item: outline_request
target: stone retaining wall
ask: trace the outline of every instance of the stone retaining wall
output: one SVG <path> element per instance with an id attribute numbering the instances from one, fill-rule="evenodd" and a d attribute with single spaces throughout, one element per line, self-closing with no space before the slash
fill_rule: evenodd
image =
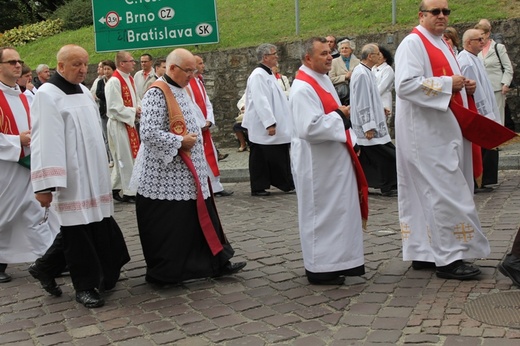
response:
<path id="1" fill-rule="evenodd" d="M 235 145 L 236 141 L 233 134 L 232 127 L 238 112 L 236 104 L 245 89 L 248 76 L 257 64 L 255 53 L 256 46 L 251 48 L 231 49 L 222 51 L 205 53 L 201 54 L 205 62 L 206 68 L 205 78 L 207 91 L 213 104 L 217 127 L 212 130 L 212 135 L 218 146 L 226 147 Z M 493 31 L 502 33 L 505 39 L 509 56 L 515 66 L 515 79 L 520 85 L 520 53 L 520 37 L 519 32 L 520 18 L 504 21 L 493 22 Z M 291 82 L 300 64 L 300 56 L 301 41 L 286 43 L 274 43 L 278 46 L 280 70 Z M 371 42 L 382 44 L 394 53 L 399 43 L 409 32 L 411 28 L 405 30 L 352 37 L 356 43 L 356 55 L 364 44 Z M 513 118 L 519 131 L 520 129 L 520 95 L 517 89 L 510 93 L 508 101 L 512 110 Z M 474 25 L 470 23 L 454 25 L 461 37 L 464 31 Z M 96 64 L 89 67 L 91 82 L 96 76 Z"/>

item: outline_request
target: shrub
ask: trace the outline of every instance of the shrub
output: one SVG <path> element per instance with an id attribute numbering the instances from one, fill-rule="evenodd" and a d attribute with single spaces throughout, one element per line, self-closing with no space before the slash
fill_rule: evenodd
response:
<path id="1" fill-rule="evenodd" d="M 93 24 L 92 15 L 92 4 L 90 0 L 71 0 L 64 5 L 59 7 L 56 11 L 52 16 L 52 18 L 57 19 L 61 19 L 63 22 L 63 26 L 64 30 L 76 30 Z"/>
<path id="2" fill-rule="evenodd" d="M 20 46 L 37 39 L 54 35 L 62 31 L 62 22 L 59 18 L 54 20 L 48 20 L 32 24 L 21 26 L 5 31 L 4 33 L 0 38 L 0 46 Z"/>

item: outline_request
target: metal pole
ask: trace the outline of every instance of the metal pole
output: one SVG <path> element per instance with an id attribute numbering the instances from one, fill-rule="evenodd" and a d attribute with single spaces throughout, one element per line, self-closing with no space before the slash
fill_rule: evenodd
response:
<path id="1" fill-rule="evenodd" d="M 298 37 L 300 32 L 299 25 L 299 0 L 295 0 L 295 14 L 296 34 Z"/>
<path id="2" fill-rule="evenodd" d="M 392 25 L 395 25 L 396 23 L 396 0 L 392 0 Z"/>

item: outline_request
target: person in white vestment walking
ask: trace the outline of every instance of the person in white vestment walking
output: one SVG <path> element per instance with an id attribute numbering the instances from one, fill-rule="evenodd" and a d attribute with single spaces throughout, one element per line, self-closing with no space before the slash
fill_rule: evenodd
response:
<path id="1" fill-rule="evenodd" d="M 287 98 L 270 69 L 278 64 L 278 55 L 276 46 L 269 44 L 262 44 L 256 50 L 258 65 L 249 76 L 246 89 L 246 106 L 242 126 L 247 129 L 250 143 L 249 170 L 252 196 L 269 196 L 270 192 L 266 190 L 272 185 L 287 193 L 294 191 L 294 184 L 291 172 L 289 148 L 291 139 L 290 111 Z"/>
<path id="2" fill-rule="evenodd" d="M 33 120 L 31 166 L 31 175 L 33 190 L 42 207 L 49 208 L 51 204 L 55 207 L 61 227 L 60 232 L 50 249 L 29 268 L 29 273 L 38 280 L 46 291 L 56 296 L 62 295 L 54 279 L 67 264 L 76 294 L 76 301 L 88 308 L 95 308 L 105 304 L 100 292 L 115 288 L 122 267 L 130 258 L 121 230 L 113 218 L 113 207 L 109 173 L 98 108 L 89 90 L 81 84 L 87 75 L 88 53 L 82 47 L 75 45 L 66 45 L 59 50 L 57 56 L 57 73 L 38 90 L 31 108 Z"/>
<path id="3" fill-rule="evenodd" d="M 23 62 L 20 58 L 19 53 L 13 48 L 5 47 L 0 49 L 0 218 L 0 283 L 11 281 L 11 276 L 5 272 L 9 263 L 18 263 L 31 262 L 43 254 L 52 243 L 59 230 L 58 220 L 53 212 L 45 211 L 36 200 L 32 191 L 30 176 L 30 168 L 21 164 L 30 159 L 31 149 L 31 120 L 29 108 L 30 103 L 17 84 L 17 79 L 21 78 Z"/>
<path id="4" fill-rule="evenodd" d="M 360 150 L 359 159 L 370 187 L 379 188 L 383 196 L 395 196 L 397 192 L 397 180 L 395 147 L 391 140 L 386 121 L 386 116 L 390 114 L 384 107 L 379 92 L 375 76 L 372 71 L 372 67 L 379 61 L 381 54 L 377 45 L 372 43 L 363 46 L 361 54 L 361 62 L 352 73 L 350 84 L 350 107 L 352 128 L 356 136 Z"/>
<path id="5" fill-rule="evenodd" d="M 362 221 L 356 175 L 351 155 L 355 155 L 353 150 L 349 153 L 346 130 L 350 127 L 349 114 L 349 106 L 343 106 L 327 73 L 331 68 L 332 57 L 326 38 L 312 38 L 304 43 L 301 59 L 303 64 L 300 68 L 292 86 L 289 101 L 292 112 L 293 131 L 291 145 L 291 160 L 298 201 L 298 215 L 300 235 L 305 270 L 308 281 L 313 284 L 332 285 L 341 285 L 347 276 L 357 276 L 365 274 L 364 261 Z"/>
<path id="6" fill-rule="evenodd" d="M 475 92 L 473 96 L 478 113 L 490 119 L 500 123 L 500 113 L 491 83 L 482 62 L 478 57 L 484 46 L 484 34 L 482 30 L 474 29 L 468 29 L 463 36 L 463 49 L 457 56 L 461 71 L 465 77 L 476 81 L 477 85 Z M 498 181 L 498 150 L 494 149 L 489 150 L 482 147 L 481 152 L 474 153 L 474 155 L 481 155 L 482 166 L 477 170 L 482 174 L 476 179 L 475 188 L 475 193 L 480 192 L 489 192 L 494 190 L 490 187 L 486 187 L 485 184 L 496 184 Z"/>
<path id="7" fill-rule="evenodd" d="M 136 124 L 140 116 L 141 111 L 140 100 L 137 93 L 136 85 L 130 73 L 134 70 L 135 62 L 131 54 L 125 51 L 121 51 L 116 54 L 115 64 L 117 68 L 110 79 L 106 82 L 105 91 L 108 121 L 107 127 L 109 147 L 113 157 L 114 162 L 114 166 L 112 170 L 112 182 L 113 198 L 118 201 L 122 202 L 135 203 L 135 192 L 129 186 L 135 159 L 139 146 L 139 139 Z"/>
<path id="8" fill-rule="evenodd" d="M 215 119 L 213 111 L 213 107 L 205 88 L 203 74 L 205 71 L 205 66 L 202 57 L 195 55 L 197 70 L 193 77 L 186 88 L 189 90 L 191 98 L 200 110 L 201 127 L 203 140 L 204 152 L 208 166 L 208 175 L 210 179 L 213 193 L 215 197 L 225 197 L 233 195 L 233 191 L 226 191 L 220 181 L 220 171 L 218 165 L 218 153 L 213 141 L 210 128 L 215 124 Z"/>
<path id="9" fill-rule="evenodd" d="M 479 268 L 463 260 L 486 257 L 490 252 L 489 243 L 482 231 L 473 196 L 472 144 L 462 136 L 460 127 L 450 107 L 451 97 L 460 97 L 463 106 L 467 108 L 467 94 L 475 91 L 476 83 L 464 77 L 459 69 L 455 56 L 442 37 L 451 11 L 446 0 L 425 0 L 420 3 L 418 15 L 420 24 L 400 44 L 396 53 L 396 121 L 395 126 L 396 136 L 399 214 L 403 248 L 403 260 L 412 262 L 413 269 L 435 269 L 438 277 L 450 279 L 471 279 L 480 273 Z"/>

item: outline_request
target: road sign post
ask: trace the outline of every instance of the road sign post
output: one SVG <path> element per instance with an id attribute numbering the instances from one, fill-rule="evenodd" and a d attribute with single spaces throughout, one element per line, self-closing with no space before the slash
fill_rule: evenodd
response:
<path id="1" fill-rule="evenodd" d="M 176 0 L 92 0 L 95 37 L 95 48 L 97 52 L 178 46 L 215 43 L 219 42 L 215 0 L 180 1 Z"/>

